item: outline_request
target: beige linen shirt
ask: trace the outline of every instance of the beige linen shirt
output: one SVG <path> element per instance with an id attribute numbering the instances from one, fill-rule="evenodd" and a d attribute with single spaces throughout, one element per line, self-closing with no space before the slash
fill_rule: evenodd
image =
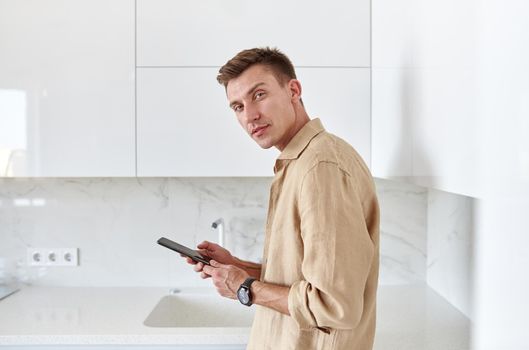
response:
<path id="1" fill-rule="evenodd" d="M 261 277 L 261 281 L 290 287 L 288 302 L 289 316 L 268 308 L 257 305 L 248 348 L 281 350 L 285 349 L 332 349 L 365 350 L 372 349 L 374 339 L 379 262 L 379 209 L 372 177 L 366 165 L 356 151 L 343 140 L 325 131 L 319 119 L 314 119 L 305 125 L 292 139 L 277 159 L 274 169 L 275 175 L 271 188 Z"/>

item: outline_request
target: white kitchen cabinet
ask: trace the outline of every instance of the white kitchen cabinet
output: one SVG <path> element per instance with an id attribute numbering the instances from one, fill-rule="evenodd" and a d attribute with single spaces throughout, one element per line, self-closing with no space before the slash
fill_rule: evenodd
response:
<path id="1" fill-rule="evenodd" d="M 60 1 L 56 0 L 36 1 L 0 0 L 0 176 L 135 176 L 134 73 L 134 2 L 127 0 L 104 1 L 98 0 Z"/>
<path id="2" fill-rule="evenodd" d="M 296 68 L 298 78 L 302 84 L 303 102 L 310 117 L 320 117 L 326 130 L 342 138 L 352 145 L 360 154 L 369 167 L 371 160 L 371 122 L 370 99 L 370 75 L 369 68 L 356 68 L 352 69 L 342 68 Z"/>
<path id="3" fill-rule="evenodd" d="M 218 68 L 138 68 L 138 89 L 137 146 L 138 176 L 272 176 L 274 162 L 279 153 L 275 148 L 267 150 L 261 149 L 239 125 L 233 112 L 229 109 L 224 89 L 215 79 Z M 303 88 L 303 99 L 310 117 L 320 117 L 326 129 L 349 141 L 360 153 L 369 165 L 370 153 L 369 69 L 337 68 L 298 68 L 297 72 Z"/>
<path id="4" fill-rule="evenodd" d="M 370 0 L 335 0 L 331 1 L 311 0 L 301 2 L 290 0 L 272 0 L 265 2 L 254 0 L 179 0 L 137 0 L 137 9 L 138 66 L 221 66 L 239 50 L 260 46 L 275 46 L 284 51 L 297 66 L 333 66 L 370 67 Z"/>
<path id="5" fill-rule="evenodd" d="M 158 350 L 242 350 L 246 349 L 246 345 L 225 345 L 221 344 L 217 345 L 199 345 L 195 344 L 163 345 L 121 345 L 123 344 L 115 345 L 73 345 L 67 344 L 68 349 L 79 350 L 113 350 L 117 349 L 124 350 L 149 350 L 153 349 Z M 59 347 L 56 345 L 37 345 L 21 346 L 17 345 L 15 350 L 55 350 Z"/>
<path id="6" fill-rule="evenodd" d="M 415 184 L 479 198 L 482 193 L 480 164 L 482 119 L 479 114 L 480 105 L 478 95 L 481 83 L 478 78 L 478 71 L 480 54 L 476 47 L 475 24 L 474 4 L 451 1 L 441 3 L 435 2 L 397 1 L 382 0 L 373 2 L 372 24 L 373 28 L 372 71 L 372 138 L 372 163 L 373 175 L 377 177 L 404 179 Z M 447 18 L 452 25 L 446 27 Z"/>
<path id="7" fill-rule="evenodd" d="M 216 68 L 154 68 L 152 69 L 138 69 L 137 111 L 137 154 L 138 176 L 272 176 L 274 161 L 278 153 L 275 149 L 263 150 L 250 138 L 238 123 L 233 111 L 229 108 L 223 87 L 216 82 Z"/>

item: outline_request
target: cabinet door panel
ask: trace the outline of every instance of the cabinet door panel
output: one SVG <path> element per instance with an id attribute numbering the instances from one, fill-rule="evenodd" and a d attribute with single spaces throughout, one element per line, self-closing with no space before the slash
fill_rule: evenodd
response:
<path id="1" fill-rule="evenodd" d="M 328 2 L 317 0 L 310 0 L 301 2 L 289 0 L 270 0 L 266 2 L 251 0 L 179 0 L 138 0 L 137 6 L 138 64 L 142 66 L 218 66 L 223 64 L 240 50 L 260 46 L 276 46 L 288 55 L 296 66 L 345 66 L 368 67 L 370 59 L 370 2 L 366 0 L 335 0 Z"/>
<path id="2" fill-rule="evenodd" d="M 215 79 L 218 68 L 146 68 L 138 70 L 138 99 L 137 138 L 138 176 L 272 176 L 274 161 L 279 152 L 274 149 L 263 150 L 248 136 L 238 123 L 234 113 L 229 109 L 223 86 L 218 85 Z"/>
<path id="3" fill-rule="evenodd" d="M 302 92 L 304 104 L 310 117 L 320 117 L 326 130 L 342 138 L 352 145 L 360 154 L 368 166 L 370 165 L 371 152 L 370 93 L 370 74 L 368 68 L 297 68 L 297 75 L 302 85 Z"/>
<path id="4" fill-rule="evenodd" d="M 464 3 L 455 10 L 455 1 L 443 2 L 426 2 L 381 0 L 373 3 L 372 19 L 373 23 L 372 91 L 373 111 L 373 174 L 378 177 L 406 180 L 418 185 L 475 197 L 483 196 L 481 162 L 483 146 L 483 117 L 480 113 L 483 99 L 479 95 L 486 83 L 489 74 L 481 74 L 480 68 L 485 66 L 481 58 L 492 56 L 479 51 L 482 45 L 473 44 L 480 35 L 474 3 Z"/>
<path id="5" fill-rule="evenodd" d="M 100 0 L 60 1 L 54 0 L 36 1 L 2 0 L 0 4 L 0 144 L 0 176 L 135 176 L 134 83 L 134 4 L 126 0 L 120 0 L 109 2 Z"/>
<path id="6" fill-rule="evenodd" d="M 272 176 L 275 159 L 279 153 L 276 149 L 262 150 L 245 132 L 239 125 L 233 112 L 229 109 L 224 90 L 215 80 L 217 68 L 142 68 L 138 74 L 138 176 Z M 350 142 L 361 154 L 369 165 L 370 154 L 369 115 L 369 69 L 302 68 L 297 70 L 302 83 L 304 100 L 309 115 L 320 117 L 327 129 Z"/>

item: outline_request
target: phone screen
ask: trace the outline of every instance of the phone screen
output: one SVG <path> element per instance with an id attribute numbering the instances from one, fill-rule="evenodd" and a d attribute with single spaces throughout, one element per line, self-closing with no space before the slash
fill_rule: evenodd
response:
<path id="1" fill-rule="evenodd" d="M 186 256 L 192 259 L 197 262 L 201 262 L 205 264 L 209 265 L 209 260 L 211 260 L 209 257 L 201 255 L 198 251 L 189 248 L 171 240 L 164 237 L 162 237 L 156 242 L 159 244 L 169 249 L 173 250 Z"/>

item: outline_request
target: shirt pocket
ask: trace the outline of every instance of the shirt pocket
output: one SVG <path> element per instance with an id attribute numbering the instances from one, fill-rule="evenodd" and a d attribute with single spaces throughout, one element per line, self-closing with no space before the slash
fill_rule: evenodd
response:
<path id="1" fill-rule="evenodd" d="M 331 329 L 327 329 L 324 331 L 316 328 L 315 332 L 317 332 L 317 345 L 316 349 L 321 350 L 327 350 L 334 349 L 335 343 L 336 334 L 336 330 Z"/>

